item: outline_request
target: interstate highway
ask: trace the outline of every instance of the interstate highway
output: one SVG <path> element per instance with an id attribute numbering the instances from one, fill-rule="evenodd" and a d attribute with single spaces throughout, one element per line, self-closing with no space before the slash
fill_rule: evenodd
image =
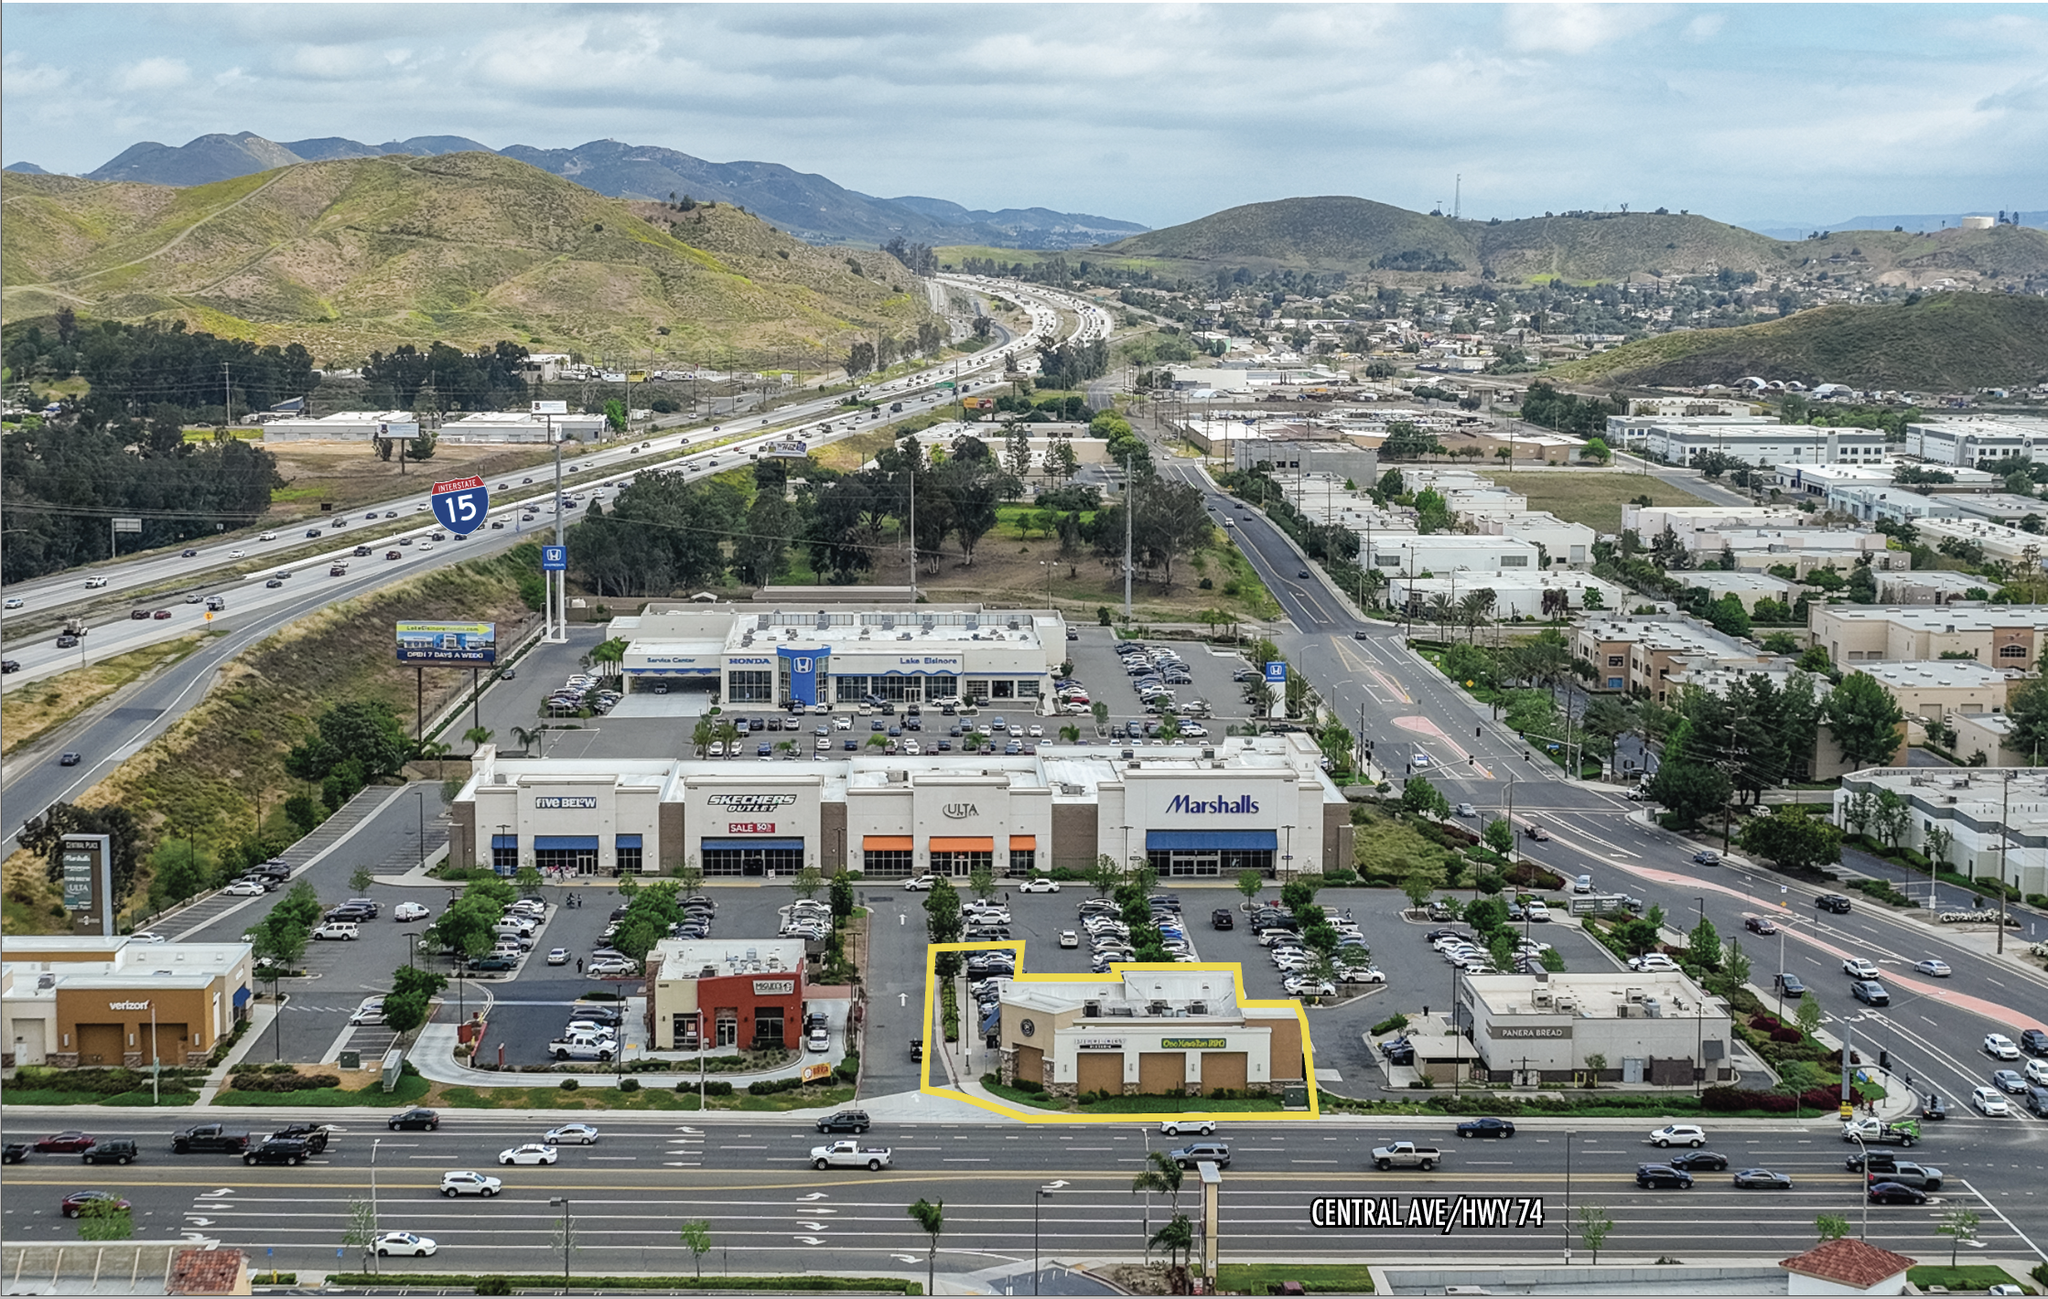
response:
<path id="1" fill-rule="evenodd" d="M 90 1185 L 115 1189 L 136 1204 L 138 1235 L 212 1237 L 282 1268 L 333 1268 L 352 1199 L 369 1199 L 374 1140 L 380 1225 L 435 1237 L 442 1253 L 418 1266 L 445 1270 L 546 1272 L 560 1261 L 551 1196 L 574 1202 L 582 1271 L 688 1271 L 678 1224 L 703 1217 L 732 1271 L 909 1270 L 923 1263 L 925 1239 L 903 1210 L 919 1196 L 947 1201 L 939 1270 L 961 1272 L 1031 1257 L 1034 1189 L 1061 1182 L 1042 1206 L 1041 1249 L 1048 1260 L 1136 1256 L 1168 1210 L 1129 1189 L 1148 1151 L 1180 1144 L 1150 1128 L 880 1123 L 862 1140 L 894 1149 L 893 1169 L 814 1172 L 806 1153 L 824 1140 L 805 1119 L 771 1115 L 535 1115 L 447 1112 L 440 1133 L 386 1132 L 377 1113 L 305 1112 L 345 1128 L 323 1156 L 302 1168 L 248 1168 L 229 1156 L 171 1156 L 161 1135 L 143 1136 L 144 1161 L 126 1169 L 72 1167 L 70 1157 L 37 1156 L 10 1171 L 5 1233 L 12 1244 L 76 1237 L 54 1209 L 61 1194 Z M 1222 1177 L 1221 1212 L 1225 1261 L 1337 1261 L 1371 1251 L 1377 1256 L 1458 1254 L 1503 1262 L 1560 1258 L 1573 1229 L 1566 1203 L 1602 1205 L 1617 1224 L 1603 1255 L 1609 1259 L 1775 1257 L 1811 1246 L 1813 1216 L 1828 1211 L 1858 1219 L 1858 1186 L 1830 1124 L 1709 1125 L 1713 1148 L 1737 1167 L 1763 1165 L 1792 1176 L 1791 1191 L 1737 1191 L 1726 1174 L 1701 1174 L 1692 1191 L 1638 1191 L 1632 1170 L 1660 1154 L 1641 1142 L 1648 1123 L 1584 1122 L 1571 1138 L 1569 1188 L 1564 1124 L 1525 1125 L 1511 1141 L 1456 1142 L 1445 1120 L 1330 1120 L 1316 1124 L 1223 1124 L 1234 1162 Z M 1957 1178 L 1926 1207 L 1870 1206 L 1872 1242 L 1926 1256 L 1940 1212 L 1957 1204 L 1977 1210 L 1988 1256 L 2032 1255 L 2041 1237 L 2040 1194 L 2048 1194 L 2048 1150 L 2013 1150 L 1991 1125 L 1956 1120 L 1913 1153 Z M 1319 1230 L 1309 1221 L 1312 1197 L 1393 1196 L 1404 1215 L 1415 1198 L 1501 1197 L 1541 1203 L 1542 1224 L 1443 1232 L 1430 1228 Z M 570 1117 L 594 1118 L 604 1135 L 596 1146 L 561 1146 L 558 1165 L 498 1167 L 495 1155 Z M 1414 1138 L 1452 1147 L 1435 1173 L 1370 1171 L 1364 1153 L 1375 1143 Z M 497 1199 L 441 1198 L 439 1174 L 460 1168 L 501 1176 L 507 1189 Z M 39 1117 L 51 1128 L 125 1117 L 100 1110 Z M 283 1112 L 249 1112 L 249 1120 L 283 1122 Z M 1198 1195 L 1186 1189 L 1181 1208 L 1198 1212 Z"/>

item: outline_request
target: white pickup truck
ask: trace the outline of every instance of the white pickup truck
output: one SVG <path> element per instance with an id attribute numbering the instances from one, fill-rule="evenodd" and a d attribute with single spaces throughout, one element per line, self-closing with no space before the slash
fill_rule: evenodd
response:
<path id="1" fill-rule="evenodd" d="M 1411 1141 L 1400 1141 L 1387 1146 L 1373 1148 L 1371 1155 L 1375 1167 L 1383 1171 L 1396 1167 L 1412 1167 L 1427 1171 L 1432 1170 L 1443 1157 L 1439 1148 L 1419 1146 Z"/>
<path id="2" fill-rule="evenodd" d="M 873 1172 L 892 1164 L 892 1150 L 887 1147 L 864 1147 L 856 1140 L 842 1140 L 830 1144 L 814 1147 L 809 1155 L 814 1168 L 821 1170 L 832 1167 L 864 1167 Z"/>
<path id="3" fill-rule="evenodd" d="M 579 1035 L 578 1037 L 558 1039 L 549 1044 L 549 1052 L 556 1061 L 581 1060 L 607 1062 L 613 1059 L 617 1048 L 616 1039 L 593 1039 Z"/>

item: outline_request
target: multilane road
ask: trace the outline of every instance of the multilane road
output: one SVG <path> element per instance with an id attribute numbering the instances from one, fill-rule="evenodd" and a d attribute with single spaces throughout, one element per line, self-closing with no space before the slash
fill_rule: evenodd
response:
<path id="1" fill-rule="evenodd" d="M 688 1219 L 708 1219 L 715 1253 L 706 1265 L 744 1272 L 877 1268 L 899 1271 L 923 1261 L 925 1240 L 903 1208 L 920 1196 L 947 1201 L 939 1269 L 959 1272 L 1031 1258 L 1036 1188 L 1054 1188 L 1039 1206 L 1039 1247 L 1047 1259 L 1133 1256 L 1170 1213 L 1166 1197 L 1131 1192 L 1148 1152 L 1181 1144 L 1152 1129 L 880 1124 L 862 1140 L 894 1148 L 893 1169 L 814 1172 L 806 1156 L 824 1138 L 804 1121 L 778 1116 L 592 1116 L 603 1133 L 595 1146 L 561 1146 L 557 1165 L 498 1167 L 498 1151 L 537 1139 L 555 1119 L 504 1114 L 449 1114 L 441 1132 L 385 1132 L 377 1119 L 346 1121 L 327 1153 L 302 1168 L 250 1168 L 227 1156 L 170 1156 L 160 1135 L 143 1136 L 144 1161 L 127 1169 L 71 1169 L 69 1157 L 39 1157 L 10 1171 L 5 1234 L 21 1244 L 76 1235 L 55 1211 L 59 1196 L 88 1185 L 116 1189 L 135 1204 L 140 1235 L 213 1237 L 284 1268 L 334 1267 L 353 1201 L 375 1199 L 381 1227 L 433 1236 L 442 1253 L 428 1265 L 449 1270 L 543 1272 L 560 1262 L 555 1197 L 571 1200 L 581 1270 L 690 1270 L 677 1228 Z M 1736 1190 L 1728 1174 L 1701 1173 L 1692 1191 L 1638 1191 L 1635 1166 L 1661 1158 L 1635 1127 L 1527 1125 L 1510 1141 L 1456 1141 L 1448 1126 L 1332 1120 L 1317 1124 L 1227 1123 L 1216 1134 L 1232 1148 L 1219 1208 L 1224 1259 L 1330 1261 L 1357 1255 L 1563 1258 L 1577 1206 L 1596 1205 L 1615 1220 L 1608 1256 L 1701 1259 L 1791 1254 L 1810 1245 L 1816 1213 L 1860 1217 L 1857 1181 L 1829 1124 L 1713 1127 L 1710 1147 L 1737 1167 L 1766 1166 L 1793 1178 L 1790 1191 Z M 1925 1256 L 1941 1212 L 1960 1205 L 1980 1213 L 1982 1247 L 1994 1256 L 2032 1253 L 2048 1174 L 2038 1142 L 2030 1157 L 2002 1147 L 1988 1126 L 1956 1123 L 1913 1153 L 1954 1178 L 1926 1207 L 1870 1206 L 1871 1241 Z M 1409 1137 L 1451 1147 L 1436 1172 L 1373 1172 L 1365 1155 L 1373 1144 Z M 1369 1227 L 1318 1228 L 1312 1204 L 1318 1197 L 1374 1197 Z M 441 1198 L 441 1173 L 471 1169 L 503 1178 L 505 1191 L 496 1199 Z M 1179 1207 L 1196 1217 L 1200 1200 L 1191 1174 Z"/>

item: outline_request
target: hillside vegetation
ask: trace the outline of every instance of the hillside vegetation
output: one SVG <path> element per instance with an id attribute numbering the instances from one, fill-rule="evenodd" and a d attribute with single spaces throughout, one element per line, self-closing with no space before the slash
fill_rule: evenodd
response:
<path id="1" fill-rule="evenodd" d="M 1834 305 L 1801 312 L 1782 320 L 1727 329 L 1670 333 L 1627 344 L 1550 372 L 1562 381 L 1684 387 L 1733 382 L 1750 374 L 1770 379 L 1844 383 L 1855 387 L 1929 391 L 2017 385 L 2048 380 L 2048 299 L 1978 293 L 1944 293 L 1896 304 Z"/>
<path id="2" fill-rule="evenodd" d="M 1725 269 L 1769 273 L 1820 267 L 1882 281 L 1909 283 L 1935 275 L 2010 276 L 2048 271 L 2048 231 L 2016 227 L 1945 231 L 1933 236 L 1888 232 L 1845 232 L 1822 240 L 1782 241 L 1690 213 L 1585 213 L 1482 223 L 1426 215 L 1356 197 L 1325 196 L 1246 205 L 1090 250 L 1104 258 L 1143 257 L 1264 269 L 1328 270 L 1468 282 L 1483 276 L 1516 283 L 1551 278 L 1586 283 L 1647 275 L 1697 275 Z"/>
<path id="3" fill-rule="evenodd" d="M 611 199 L 516 160 L 490 154 L 462 153 L 425 158 L 395 156 L 308 163 L 185 189 L 8 172 L 1 179 L 0 272 L 8 321 L 49 314 L 66 305 L 87 318 L 182 320 L 192 327 L 263 343 L 303 342 L 321 362 L 346 362 L 406 342 L 479 346 L 506 339 L 539 347 L 615 355 L 678 355 L 718 365 L 792 363 L 841 355 L 859 331 L 908 334 L 929 311 L 921 287 L 898 262 L 880 253 L 813 248 L 726 204 L 681 212 Z"/>

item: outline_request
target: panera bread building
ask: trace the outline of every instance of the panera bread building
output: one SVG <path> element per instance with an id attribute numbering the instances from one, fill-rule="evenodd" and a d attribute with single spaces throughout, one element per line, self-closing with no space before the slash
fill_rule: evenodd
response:
<path id="1" fill-rule="evenodd" d="M 1102 854 L 1124 862 L 1141 855 L 1165 878 L 1234 878 L 1246 868 L 1280 880 L 1352 864 L 1348 806 L 1319 766 L 1322 755 L 1307 734 L 1283 733 L 1157 748 L 1045 744 L 1034 754 L 699 760 L 526 759 L 481 746 L 451 814 L 450 861 L 492 866 L 505 875 L 527 865 L 589 875 L 656 874 L 695 864 L 708 877 L 784 877 L 812 865 L 829 874 L 848 868 L 882 880 L 929 873 L 963 878 L 982 866 L 1019 879 L 1057 867 L 1086 869 Z"/>
<path id="2" fill-rule="evenodd" d="M 1055 1095 L 1263 1094 L 1307 1079 L 1301 1018 L 1294 1004 L 1266 1007 L 1240 1003 L 1233 970 L 1145 967 L 1107 976 L 1049 981 L 1017 980 L 1004 990 L 1000 1006 L 1000 1077 L 1007 1084 L 1036 1082 Z"/>

